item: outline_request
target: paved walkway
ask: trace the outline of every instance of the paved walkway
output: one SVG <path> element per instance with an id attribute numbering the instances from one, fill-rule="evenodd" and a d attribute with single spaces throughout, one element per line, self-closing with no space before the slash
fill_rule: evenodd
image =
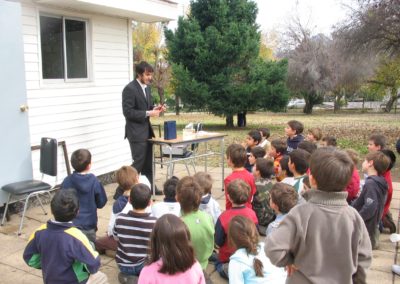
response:
<path id="1" fill-rule="evenodd" d="M 50 218 L 50 215 L 44 215 L 40 207 L 36 207 L 28 210 L 21 236 L 19 238 L 16 233 L 18 229 L 20 218 L 16 215 L 11 216 L 11 221 L 0 227 L 0 242 L 1 246 L 0 253 L 0 283 L 11 283 L 15 284 L 30 283 L 28 284 L 42 283 L 42 277 L 41 270 L 31 268 L 25 264 L 22 258 L 22 254 L 28 238 L 33 231 Z M 381 234 L 381 245 L 379 250 L 373 251 L 373 259 L 372 266 L 368 273 L 368 283 L 378 283 L 382 284 L 391 283 L 400 283 L 400 277 L 396 276 L 391 273 L 391 266 L 394 262 L 396 251 L 395 246 L 389 240 L 389 234 Z M 116 184 L 111 184 L 106 186 L 106 190 L 109 200 L 106 206 L 98 212 L 99 218 L 99 227 L 98 236 L 105 235 L 113 201 L 112 197 L 116 188 Z M 101 260 L 102 265 L 101 271 L 107 274 L 110 284 L 117 283 L 118 268 L 113 258 L 102 255 Z M 218 169 L 209 168 L 209 171 L 212 175 L 214 179 L 214 186 L 213 195 L 218 201 L 223 209 L 225 205 L 224 194 L 221 190 L 221 175 Z M 394 183 L 394 194 L 391 209 L 394 218 L 397 220 L 399 215 L 400 183 Z M 214 283 L 226 283 L 228 282 L 220 278 L 212 264 L 206 268 Z M 158 179 L 155 181 L 160 190 L 165 179 L 165 168 L 157 171 Z M 185 168 L 177 165 L 175 175 L 181 177 L 187 175 Z M 226 170 L 225 175 L 229 174 L 231 170 Z M 161 197 L 157 195 L 156 200 L 161 200 Z M 50 214 L 49 204 L 46 208 Z"/>

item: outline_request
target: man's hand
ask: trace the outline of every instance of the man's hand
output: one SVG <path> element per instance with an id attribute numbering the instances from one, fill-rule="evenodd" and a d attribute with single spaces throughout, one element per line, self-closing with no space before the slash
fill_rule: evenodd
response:
<path id="1" fill-rule="evenodd" d="M 156 106 L 153 110 L 149 111 L 148 112 L 148 116 L 151 117 L 159 117 L 159 116 L 162 111 L 159 109 L 158 110 Z"/>
<path id="2" fill-rule="evenodd" d="M 165 112 L 167 108 L 166 104 L 165 103 L 161 105 L 157 105 L 154 109 L 155 110 L 160 110 L 161 112 Z"/>
<path id="3" fill-rule="evenodd" d="M 285 268 L 285 269 L 287 273 L 288 277 L 292 276 L 294 272 L 296 272 L 298 269 L 295 265 L 291 264 L 292 265 L 287 265 Z"/>

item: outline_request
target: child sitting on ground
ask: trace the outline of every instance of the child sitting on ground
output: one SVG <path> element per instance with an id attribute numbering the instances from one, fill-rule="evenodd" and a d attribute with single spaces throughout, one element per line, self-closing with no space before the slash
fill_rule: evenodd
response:
<path id="1" fill-rule="evenodd" d="M 211 216 L 203 211 L 199 210 L 199 206 L 202 198 L 202 191 L 199 184 L 191 177 L 188 176 L 183 178 L 178 182 L 177 189 L 177 199 L 181 206 L 182 214 L 182 219 L 189 229 L 196 259 L 200 264 L 203 270 L 205 270 L 208 264 L 208 260 L 212 253 L 214 248 L 214 224 Z"/>
<path id="2" fill-rule="evenodd" d="M 294 177 L 294 184 L 293 186 L 298 193 L 299 194 L 301 194 L 303 190 L 303 180 L 306 175 L 308 168 L 309 164 L 310 154 L 304 150 L 300 149 L 297 149 L 289 153 L 289 163 L 288 163 L 290 171 L 293 173 Z"/>
<path id="3" fill-rule="evenodd" d="M 320 128 L 316 127 L 310 129 L 309 128 L 308 133 L 306 137 L 306 140 L 311 142 L 319 146 L 320 141 L 322 137 L 322 132 Z"/>
<path id="4" fill-rule="evenodd" d="M 194 179 L 200 186 L 201 187 L 203 196 L 202 197 L 199 209 L 202 211 L 207 213 L 211 215 L 213 219 L 214 224 L 216 223 L 218 218 L 221 213 L 220 207 L 218 202 L 212 197 L 211 192 L 213 181 L 210 175 L 210 174 L 203 172 L 199 172 L 194 175 Z"/>
<path id="5" fill-rule="evenodd" d="M 247 171 L 244 167 L 247 159 L 245 149 L 241 145 L 237 144 L 232 144 L 228 146 L 226 152 L 227 158 L 227 162 L 228 166 L 232 168 L 232 173 L 224 179 L 224 185 L 225 197 L 226 203 L 226 207 L 225 205 L 226 210 L 232 208 L 232 204 L 228 197 L 227 190 L 226 190 L 230 182 L 237 179 L 240 179 L 244 181 L 249 185 L 250 189 L 250 194 L 248 194 L 248 199 L 245 205 L 249 208 L 252 208 L 251 202 L 256 191 L 255 181 L 253 175 Z"/>
<path id="6" fill-rule="evenodd" d="M 273 162 L 264 158 L 258 158 L 253 169 L 253 174 L 255 178 L 255 182 L 257 190 L 253 198 L 252 206 L 258 220 L 258 230 L 261 235 L 265 235 L 265 232 L 269 224 L 274 220 L 275 216 L 274 212 L 270 206 L 270 191 L 273 185 L 272 177 L 274 174 L 274 169 Z"/>
<path id="7" fill-rule="evenodd" d="M 171 214 L 165 214 L 157 220 L 151 236 L 149 253 L 147 259 L 148 260 L 139 277 L 138 284 L 152 284 L 156 283 L 171 284 L 184 284 L 188 283 L 205 284 L 205 278 L 201 267 L 198 261 L 196 261 L 191 241 L 191 235 L 186 224 L 176 216 Z"/>
<path id="8" fill-rule="evenodd" d="M 294 190 L 293 186 L 283 183 L 276 183 L 272 188 L 270 192 L 270 207 L 275 211 L 276 217 L 274 221 L 270 225 L 269 223 L 266 233 L 267 236 L 277 229 L 279 225 L 282 221 L 288 212 L 297 204 L 298 200 L 298 193 Z"/>
<path id="9" fill-rule="evenodd" d="M 279 167 L 279 177 L 281 181 L 280 182 L 291 185 L 292 187 L 295 183 L 295 182 L 293 174 L 290 170 L 289 167 L 289 157 L 290 156 L 286 155 L 280 160 Z"/>
<path id="10" fill-rule="evenodd" d="M 250 219 L 253 223 L 258 224 L 258 220 L 254 211 L 246 206 L 250 192 L 250 187 L 247 183 L 240 179 L 236 179 L 229 184 L 226 191 L 229 199 L 233 205 L 232 207 L 221 214 L 215 226 L 215 243 L 219 248 L 218 258 L 215 264 L 216 269 L 223 278 L 228 279 L 228 267 L 229 257 L 233 254 L 234 250 L 228 243 L 228 227 L 231 219 L 235 216 L 240 215 Z"/>
<path id="11" fill-rule="evenodd" d="M 97 224 L 98 220 L 97 213 L 97 208 L 103 208 L 108 200 L 103 186 L 99 181 L 96 176 L 88 172 L 91 170 L 91 153 L 86 149 L 78 149 L 71 154 L 71 164 L 74 169 L 73 173 L 65 178 L 61 185 L 62 189 L 74 188 L 77 193 L 79 201 L 79 211 L 77 215 L 73 220 L 73 224 L 80 229 L 88 238 L 91 242 L 95 243 L 96 239 Z"/>
<path id="12" fill-rule="evenodd" d="M 335 137 L 333 136 L 326 136 L 322 138 L 321 147 L 327 147 L 332 146 L 330 147 L 335 147 L 337 146 L 337 142 Z"/>
<path id="13" fill-rule="evenodd" d="M 128 201 L 129 199 L 131 189 L 134 185 L 138 183 L 138 173 L 133 167 L 129 166 L 122 166 L 116 173 L 115 177 L 119 187 L 124 190 L 122 195 L 119 196 L 115 201 L 113 205 L 107 231 L 107 236 L 96 239 L 95 246 L 96 250 L 101 254 L 105 254 L 106 250 L 116 251 L 118 246 L 118 242 L 114 239 L 112 231 L 114 227 L 116 218 L 121 212 L 126 213 L 132 209 Z"/>
<path id="14" fill-rule="evenodd" d="M 284 284 L 287 277 L 286 273 L 283 268 L 279 268 L 271 264 L 270 260 L 266 256 L 264 250 L 264 243 L 259 241 L 259 236 L 255 224 L 248 218 L 239 215 L 232 218 L 229 225 L 228 233 L 229 237 L 228 241 L 232 247 L 236 250 L 230 258 L 229 265 L 229 283 L 280 283 Z"/>
<path id="15" fill-rule="evenodd" d="M 266 152 L 268 152 L 271 144 L 269 140 L 268 139 L 270 136 L 270 130 L 267 128 L 263 127 L 258 129 L 259 133 L 260 132 L 262 139 L 259 145 L 260 147 L 264 148 Z"/>
<path id="16" fill-rule="evenodd" d="M 293 207 L 273 233 L 266 236 L 265 251 L 272 263 L 280 267 L 286 267 L 290 276 L 285 283 L 326 283 L 328 278 L 330 283 L 366 283 L 366 271 L 371 264 L 372 252 L 367 230 L 360 215 L 353 208 L 348 205 L 346 200 L 347 194 L 344 190 L 350 179 L 353 171 L 354 165 L 347 153 L 331 148 L 320 148 L 311 155 L 310 166 L 310 180 L 311 186 L 309 202 Z M 335 230 L 332 230 L 332 224 L 335 224 Z"/>
<path id="17" fill-rule="evenodd" d="M 372 249 L 377 249 L 379 245 L 379 233 L 378 224 L 382 217 L 384 206 L 387 196 L 388 185 L 382 175 L 388 168 L 390 161 L 386 155 L 379 151 L 375 151 L 368 154 L 367 155 L 362 165 L 362 171 L 368 175 L 360 195 L 352 204 L 354 208 L 358 211 L 365 223 L 371 241 Z"/>
<path id="18" fill-rule="evenodd" d="M 287 146 L 286 142 L 282 139 L 276 139 L 271 142 L 270 152 L 269 150 L 268 155 L 268 157 L 272 158 L 274 160 L 274 164 L 275 174 L 277 181 L 281 181 L 281 177 L 279 175 L 279 168 L 280 160 L 282 159 L 286 152 Z"/>
<path id="19" fill-rule="evenodd" d="M 345 190 L 348 192 L 347 201 L 350 204 L 357 198 L 360 190 L 360 179 L 357 167 L 358 161 L 359 159 L 358 154 L 355 150 L 351 149 L 347 149 L 346 151 L 349 156 L 352 160 L 354 164 L 354 168 L 351 179 Z"/>
<path id="20" fill-rule="evenodd" d="M 50 220 L 32 234 L 24 251 L 23 256 L 26 263 L 33 268 L 42 269 L 43 279 L 44 283 L 85 283 L 89 279 L 94 281 L 103 279 L 106 280 L 106 276 L 98 271 L 100 267 L 100 258 L 97 252 L 94 251 L 86 236 L 70 222 L 77 216 L 79 209 L 79 202 L 75 190 L 71 189 L 65 189 L 55 193 L 50 205 L 54 220 Z"/>
<path id="21" fill-rule="evenodd" d="M 304 129 L 304 127 L 302 123 L 296 120 L 292 120 L 288 122 L 286 127 L 285 128 L 285 133 L 288 138 L 287 139 L 287 153 L 289 153 L 296 149 L 297 149 L 298 144 L 304 140 L 304 137 L 301 135 Z"/>
<path id="22" fill-rule="evenodd" d="M 152 214 L 153 217 L 160 218 L 162 215 L 167 214 L 172 214 L 177 216 L 180 217 L 181 213 L 181 208 L 179 202 L 177 202 L 176 197 L 176 188 L 179 181 L 180 180 L 176 177 L 172 177 L 165 182 L 163 188 L 163 193 L 165 197 L 163 202 L 157 202 L 153 204 L 151 208 Z"/>
<path id="23" fill-rule="evenodd" d="M 245 147 L 247 156 L 247 159 L 244 167 L 245 167 L 246 170 L 251 173 L 252 171 L 252 166 L 249 161 L 249 157 L 251 154 L 251 150 L 257 146 L 258 146 L 261 141 L 261 135 L 259 131 L 257 130 L 251 130 L 247 135 L 245 144 L 243 146 Z"/>
<path id="24" fill-rule="evenodd" d="M 264 158 L 266 154 L 266 153 L 265 149 L 259 146 L 255 146 L 257 147 L 252 148 L 249 156 L 248 157 L 248 161 L 250 165 L 251 169 L 253 169 L 254 165 L 256 161 L 256 159 L 260 158 Z M 254 171 L 250 171 L 252 172 Z"/>
<path id="25" fill-rule="evenodd" d="M 148 243 L 150 239 L 150 235 L 156 221 L 156 218 L 145 212 L 146 208 L 151 204 L 151 192 L 149 187 L 143 184 L 137 184 L 132 187 L 129 200 L 133 208 L 133 210 L 126 213 L 120 213 L 116 219 L 113 231 L 113 235 L 118 242 L 118 250 L 115 258 L 120 271 L 124 275 L 129 275 L 138 276 L 143 268 L 148 247 Z"/>

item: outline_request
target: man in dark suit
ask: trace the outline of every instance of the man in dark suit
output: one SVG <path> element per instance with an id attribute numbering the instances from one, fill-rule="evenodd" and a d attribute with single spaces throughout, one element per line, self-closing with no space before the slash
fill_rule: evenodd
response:
<path id="1" fill-rule="evenodd" d="M 152 156 L 152 145 L 148 141 L 148 139 L 155 137 L 150 121 L 150 117 L 158 117 L 161 112 L 165 111 L 165 106 L 154 106 L 151 94 L 150 89 L 147 85 L 151 84 L 152 76 L 154 71 L 151 65 L 143 61 L 135 66 L 136 79 L 130 82 L 124 89 L 122 93 L 122 107 L 126 122 L 125 129 L 125 138 L 128 138 L 130 146 L 133 161 L 132 166 L 139 172 L 147 177 L 152 185 L 153 181 Z"/>

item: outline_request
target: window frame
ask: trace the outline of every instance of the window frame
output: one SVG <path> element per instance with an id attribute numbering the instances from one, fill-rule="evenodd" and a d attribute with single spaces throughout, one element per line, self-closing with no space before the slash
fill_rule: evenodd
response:
<path id="1" fill-rule="evenodd" d="M 40 11 L 38 14 L 38 36 L 39 56 L 40 60 L 39 64 L 40 68 L 40 77 L 41 81 L 45 84 L 62 84 L 71 83 L 92 82 L 92 58 L 90 30 L 91 30 L 91 23 L 89 19 L 74 16 L 70 16 L 60 13 L 56 13 Z M 63 43 L 62 41 L 63 50 L 64 78 L 59 78 L 53 79 L 47 78 L 43 78 L 43 66 L 42 49 L 41 28 L 40 17 L 42 16 L 56 18 L 62 20 L 62 33 Z M 85 23 L 85 33 L 86 55 L 86 59 L 87 77 L 83 78 L 68 78 L 67 61 L 66 38 L 66 27 L 65 20 L 71 20 L 83 22 Z"/>

